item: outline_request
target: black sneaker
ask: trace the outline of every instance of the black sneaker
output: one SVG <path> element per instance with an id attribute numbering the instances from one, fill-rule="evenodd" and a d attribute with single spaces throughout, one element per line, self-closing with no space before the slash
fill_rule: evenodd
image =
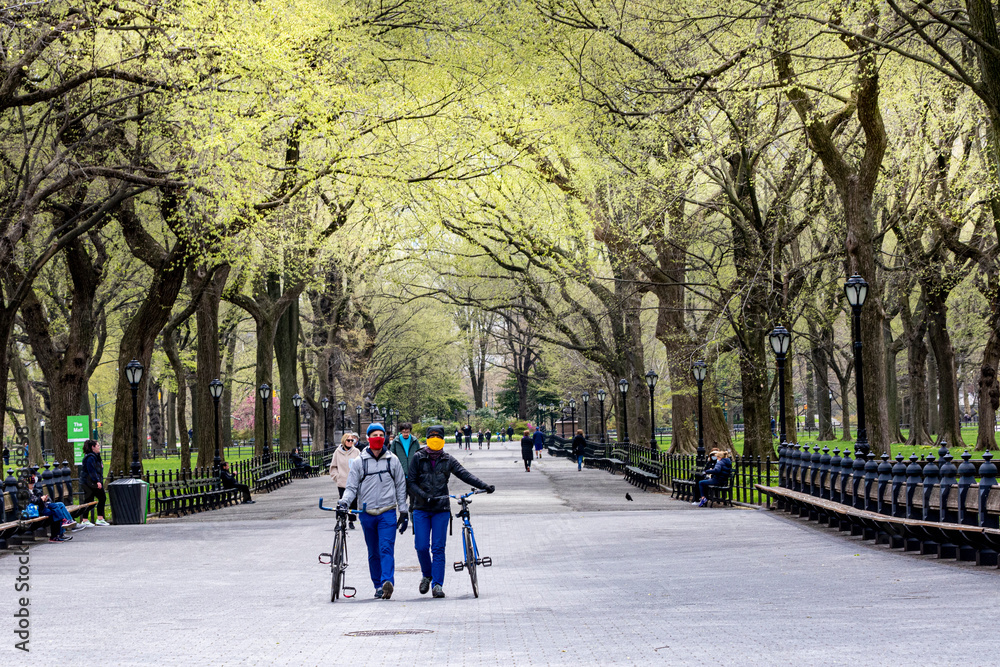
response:
<path id="1" fill-rule="evenodd" d="M 446 598 L 445 594 L 441 585 L 434 585 L 432 595 L 434 598 Z"/>
<path id="2" fill-rule="evenodd" d="M 426 594 L 430 589 L 431 581 L 432 581 L 430 577 L 423 577 L 420 582 L 419 589 L 420 594 Z"/>
<path id="3" fill-rule="evenodd" d="M 379 588 L 375 590 L 374 598 L 379 599 L 383 597 L 383 588 Z"/>
<path id="4" fill-rule="evenodd" d="M 391 581 L 387 581 L 383 583 L 381 590 L 382 592 L 381 598 L 385 600 L 390 600 L 393 590 L 393 585 Z"/>

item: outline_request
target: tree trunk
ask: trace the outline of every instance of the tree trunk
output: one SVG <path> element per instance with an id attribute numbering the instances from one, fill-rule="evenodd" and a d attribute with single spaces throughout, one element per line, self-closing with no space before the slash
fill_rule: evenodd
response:
<path id="1" fill-rule="evenodd" d="M 177 392 L 171 392 L 169 403 L 173 405 L 171 416 L 175 422 L 180 444 L 180 469 L 191 469 L 190 450 L 190 441 L 188 432 L 186 411 L 187 383 L 187 372 L 182 363 L 173 332 L 165 332 L 163 338 L 163 348 L 167 356 L 174 374 Z M 171 442 L 171 448 L 175 447 L 177 441 Z M 173 429 L 172 424 L 168 429 Z"/>
<path id="2" fill-rule="evenodd" d="M 934 436 L 940 433 L 940 411 L 938 397 L 938 389 L 939 385 L 937 361 L 933 353 L 935 351 L 931 345 L 930 350 L 931 353 L 927 355 L 927 395 L 928 429 L 931 436 Z"/>
<path id="3" fill-rule="evenodd" d="M 842 433 L 841 440 L 849 442 L 853 440 L 850 427 L 849 388 L 849 380 L 839 382 L 840 387 L 842 411 Z"/>
<path id="4" fill-rule="evenodd" d="M 900 443 L 905 442 L 900 429 L 900 405 L 897 373 L 896 369 L 898 352 L 900 347 L 894 343 L 890 323 L 886 322 L 884 330 L 886 351 L 887 402 L 889 412 L 888 419 L 894 442 Z"/>
<path id="5" fill-rule="evenodd" d="M 764 335 L 759 331 L 744 331 L 742 335 L 748 343 L 741 349 L 740 364 L 744 417 L 744 456 L 775 457 L 773 442 L 770 425 L 770 385 L 768 377 Z"/>
<path id="6" fill-rule="evenodd" d="M 149 431 L 150 444 L 155 458 L 163 454 L 163 435 L 161 406 L 159 396 L 161 385 L 159 380 L 152 377 L 150 381 L 147 385 L 147 397 L 146 404 L 148 416 Z"/>
<path id="7" fill-rule="evenodd" d="M 910 425 L 909 436 L 906 441 L 906 446 L 930 446 L 933 442 L 927 430 L 928 416 L 928 395 L 927 364 L 928 350 L 925 338 L 921 336 L 911 338 L 907 353 L 907 358 L 910 394 Z"/>
<path id="8" fill-rule="evenodd" d="M 805 429 L 809 435 L 816 430 L 816 422 L 814 416 L 816 412 L 816 396 L 812 365 L 805 356 L 803 356 L 802 373 L 805 382 L 806 392 Z"/>
<path id="9" fill-rule="evenodd" d="M 829 366 L 826 352 L 828 345 L 827 341 L 817 342 L 818 337 L 828 335 L 832 336 L 832 331 L 827 328 L 821 332 L 817 330 L 812 330 L 813 344 L 811 351 L 811 358 L 814 375 L 819 431 L 817 438 L 820 441 L 832 441 L 836 438 L 832 424 L 832 389 L 829 382 Z"/>
<path id="10" fill-rule="evenodd" d="M 167 414 L 167 434 L 166 455 L 172 455 L 177 452 L 177 427 L 176 404 L 176 394 L 173 390 L 168 392 L 166 412 Z"/>
<path id="11" fill-rule="evenodd" d="M 237 337 L 235 329 L 230 332 L 226 352 L 226 358 L 224 378 L 224 390 L 220 407 L 220 416 L 221 422 L 220 426 L 223 451 L 233 445 L 233 426 L 232 422 L 233 386 Z M 223 452 L 223 461 L 226 456 Z M 251 394 L 256 396 L 256 391 Z"/>
<path id="12" fill-rule="evenodd" d="M 790 348 L 785 367 L 785 410 L 786 432 L 787 442 L 794 443 L 798 443 L 797 430 L 797 414 L 793 380 L 794 372 L 794 358 Z"/>
<path id="13" fill-rule="evenodd" d="M 280 416 L 279 432 L 281 450 L 290 451 L 296 447 L 297 441 L 296 435 L 295 410 L 292 400 L 293 395 L 299 392 L 297 371 L 299 323 L 299 309 L 297 300 L 292 302 L 278 320 L 274 342 L 274 354 L 277 362 L 280 387 L 278 395 Z M 269 294 L 274 302 L 280 298 L 280 287 L 277 276 L 271 276 L 269 280 Z"/>
<path id="14" fill-rule="evenodd" d="M 991 321 L 991 333 L 984 348 L 978 384 L 978 426 L 976 448 L 979 451 L 996 449 L 995 427 L 997 410 L 1000 406 L 1000 384 L 997 377 L 997 368 L 1000 361 L 1000 328 L 995 316 Z M 1000 313 L 1000 309 L 993 311 Z"/>
<path id="15" fill-rule="evenodd" d="M 947 326 L 947 294 L 931 291 L 932 298 L 928 304 L 930 313 L 929 338 L 937 364 L 939 396 L 939 424 L 937 445 L 947 442 L 950 447 L 965 447 L 961 432 L 961 424 L 958 406 L 958 387 L 955 354 Z"/>
<path id="16" fill-rule="evenodd" d="M 192 270 L 189 275 L 189 287 L 192 294 L 201 293 L 196 311 L 197 333 L 197 367 L 196 374 L 197 400 L 193 406 L 195 410 L 195 438 L 198 450 L 197 467 L 209 467 L 213 463 L 216 452 L 216 429 L 221 426 L 222 414 L 216 424 L 216 404 L 211 394 L 211 382 L 221 377 L 221 365 L 218 312 L 222 294 L 230 272 L 230 265 L 224 264 L 213 271 L 204 266 Z M 198 285 L 205 280 L 210 281 L 206 286 Z"/>

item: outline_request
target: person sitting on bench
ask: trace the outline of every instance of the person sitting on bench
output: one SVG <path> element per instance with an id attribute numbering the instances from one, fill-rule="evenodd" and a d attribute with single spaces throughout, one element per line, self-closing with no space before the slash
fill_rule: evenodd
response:
<path id="1" fill-rule="evenodd" d="M 49 496 L 45 493 L 39 479 L 29 475 L 28 493 L 29 497 L 28 504 L 36 505 L 38 512 L 38 516 L 49 516 L 51 520 L 49 525 L 50 531 L 50 542 L 58 542 L 69 541 L 73 537 L 64 535 L 66 528 L 73 528 L 76 524 L 62 503 L 52 503 Z"/>
<path id="2" fill-rule="evenodd" d="M 729 452 L 721 449 L 717 454 L 717 460 L 715 465 L 705 473 L 707 478 L 699 481 L 698 486 L 700 493 L 700 500 L 695 503 L 698 507 L 704 507 L 707 503 L 707 487 L 712 486 L 725 486 L 728 482 L 730 476 L 732 472 L 732 462 L 729 456 Z"/>
<path id="3" fill-rule="evenodd" d="M 226 489 L 235 489 L 243 493 L 243 504 L 253 504 L 249 487 L 245 484 L 238 483 L 237 478 L 229 469 L 229 462 L 225 460 L 222 464 L 220 475 L 222 486 Z"/>
<path id="4" fill-rule="evenodd" d="M 293 464 L 296 469 L 301 469 L 310 470 L 310 466 L 305 463 L 300 453 L 298 448 L 295 448 L 292 453 L 290 457 Z"/>

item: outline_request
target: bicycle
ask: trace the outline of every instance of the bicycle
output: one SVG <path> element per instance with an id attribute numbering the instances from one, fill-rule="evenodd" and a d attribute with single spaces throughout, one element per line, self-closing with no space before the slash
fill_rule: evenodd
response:
<path id="1" fill-rule="evenodd" d="M 359 515 L 363 512 L 364 507 L 360 510 L 348 510 L 343 513 L 338 513 L 333 545 L 330 553 L 321 553 L 318 558 L 320 564 L 330 564 L 332 573 L 331 596 L 331 602 L 335 602 L 340 596 L 342 591 L 345 598 L 353 598 L 356 594 L 356 588 L 344 585 L 344 572 L 348 566 L 347 547 L 347 513 Z M 336 511 L 336 509 L 323 506 L 323 498 L 319 498 L 319 509 L 326 511 Z M 328 561 L 322 561 L 323 557 L 327 557 Z"/>
<path id="2" fill-rule="evenodd" d="M 452 495 L 446 497 L 457 499 L 462 509 L 453 516 L 463 519 L 463 552 L 466 560 L 453 563 L 455 571 L 460 572 L 464 569 L 468 571 L 472 585 L 474 597 L 479 598 L 479 591 L 476 566 L 492 567 L 492 560 L 489 556 L 480 558 L 475 538 L 469 510 L 470 496 L 487 491 L 477 489 L 460 496 Z"/>

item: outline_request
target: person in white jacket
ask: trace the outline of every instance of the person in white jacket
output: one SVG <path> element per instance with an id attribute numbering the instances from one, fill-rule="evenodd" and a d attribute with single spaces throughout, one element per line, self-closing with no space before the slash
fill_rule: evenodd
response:
<path id="1" fill-rule="evenodd" d="M 367 430 L 368 447 L 356 458 L 351 461 L 345 491 L 338 504 L 338 514 L 346 511 L 355 499 L 364 510 L 360 517 L 367 547 L 370 575 L 375 588 L 375 598 L 389 599 L 393 591 L 394 581 L 394 550 L 396 530 L 403 534 L 408 526 L 408 512 L 406 492 L 406 478 L 399 460 L 385 446 L 385 429 L 380 423 L 372 423 Z"/>
<path id="2" fill-rule="evenodd" d="M 341 445 L 337 447 L 332 457 L 329 474 L 338 488 L 339 497 L 343 498 L 348 480 L 350 461 L 360 456 L 360 450 L 357 445 L 360 437 L 355 433 L 349 432 L 343 435 Z M 349 514 L 349 529 L 355 529 L 355 514 Z M 357 509 L 357 501 L 351 504 L 351 509 Z"/>

